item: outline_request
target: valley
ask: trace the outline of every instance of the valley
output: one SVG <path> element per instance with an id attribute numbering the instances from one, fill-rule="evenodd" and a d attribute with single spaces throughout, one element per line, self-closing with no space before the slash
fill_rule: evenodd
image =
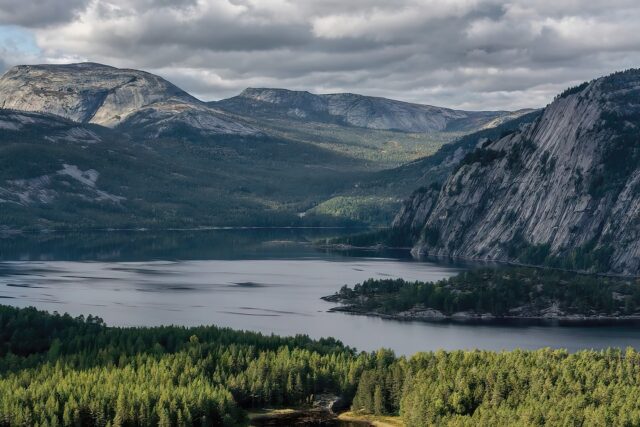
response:
<path id="1" fill-rule="evenodd" d="M 153 424 L 184 424 L 200 416 L 222 425 L 320 422 L 329 425 L 421 425 L 463 418 L 469 422 L 502 424 L 506 418 L 526 419 L 531 402 L 521 393 L 517 406 L 495 406 L 489 395 L 461 398 L 454 393 L 443 397 L 449 408 L 435 413 L 430 384 L 447 384 L 450 377 L 432 369 L 434 362 L 455 370 L 490 366 L 527 365 L 522 373 L 536 388 L 555 380 L 553 369 L 600 371 L 583 359 L 619 360 L 609 347 L 640 345 L 635 249 L 635 112 L 636 71 L 618 73 L 566 91 L 545 109 L 472 113 L 349 94 L 323 95 L 274 89 L 250 89 L 228 100 L 204 103 L 155 75 L 87 63 L 62 66 L 17 66 L 0 79 L 0 238 L 0 299 L 18 309 L 3 307 L 6 317 L 61 322 L 103 337 L 120 334 L 152 337 L 142 352 L 108 344 L 96 349 L 103 358 L 89 364 L 65 336 L 16 342 L 7 335 L 0 350 L 0 371 L 8 372 L 0 386 L 16 389 L 19 375 L 27 376 L 33 388 L 47 389 L 46 376 L 77 390 L 87 385 L 79 369 L 103 380 L 89 401 L 77 395 L 40 412 L 42 419 L 62 419 L 65 424 L 139 419 L 141 410 Z M 201 384 L 194 389 L 175 388 L 173 403 L 159 395 L 122 394 L 109 384 L 130 382 L 133 365 L 147 386 L 178 380 Z M 249 376 L 201 355 L 214 350 L 228 360 L 245 340 L 254 343 L 242 351 L 255 352 L 256 362 L 233 362 Z M 25 408 L 40 404 L 37 396 L 10 395 L 13 419 L 36 420 Z M 167 364 L 197 365 L 190 378 L 169 370 L 163 378 L 150 373 Z M 319 396 L 346 401 L 343 414 L 317 407 Z M 546 266 L 554 269 L 505 268 L 481 263 L 495 260 Z M 469 379 L 469 391 L 480 381 L 494 396 L 493 367 L 481 377 Z M 534 404 L 549 419 L 554 419 L 556 394 L 551 401 Z M 604 277 L 557 270 L 617 273 L 626 277 Z M 89 317 L 51 316 L 28 307 Z M 116 369 L 104 352 L 113 352 L 121 361 Z M 196 389 L 210 400 L 206 404 L 189 394 Z M 50 357 L 58 360 L 56 369 L 46 364 Z M 102 412 L 90 406 L 102 401 Z M 200 376 L 215 371 L 213 380 Z"/>
<path id="2" fill-rule="evenodd" d="M 285 106 L 264 103 L 259 108 L 250 102 L 253 98 L 242 95 L 224 101 L 204 103 L 160 77 L 137 70 L 119 69 L 95 63 L 76 64 L 14 67 L 0 79 L 1 142 L 0 147 L 0 218 L 5 229 L 185 228 L 219 226 L 336 226 L 388 225 L 403 200 L 420 180 L 408 187 L 405 182 L 425 173 L 412 166 L 406 178 L 402 164 L 436 153 L 444 145 L 472 131 L 524 113 L 490 112 L 470 113 L 353 95 L 346 99 L 360 108 L 357 121 L 312 108 L 325 96 L 276 90 Z M 65 173 L 68 167 L 96 178 L 90 182 Z M 309 113 L 292 117 L 289 112 L 292 105 Z M 339 97 L 340 103 L 333 102 L 332 112 L 346 101 Z"/>
<path id="3" fill-rule="evenodd" d="M 548 427 L 640 427 L 640 67 L 640 5 L 637 1 L 405 0 L 389 1 L 125 0 L 1 0 L 0 5 L 0 427 Z"/>

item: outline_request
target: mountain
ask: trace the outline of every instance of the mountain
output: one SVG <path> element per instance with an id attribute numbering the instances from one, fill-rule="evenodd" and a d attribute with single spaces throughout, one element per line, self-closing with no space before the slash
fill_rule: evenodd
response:
<path id="1" fill-rule="evenodd" d="M 536 110 L 503 123 L 493 128 L 484 129 L 458 138 L 452 142 L 445 144 L 433 154 L 393 167 L 374 172 L 348 190 L 314 207 L 311 212 L 327 215 L 346 217 L 362 220 L 366 219 L 374 224 L 389 225 L 404 201 L 417 186 L 422 187 L 439 188 L 461 160 L 469 153 L 489 139 L 496 140 L 506 133 L 511 133 L 532 122 L 541 114 L 541 110 Z"/>
<path id="2" fill-rule="evenodd" d="M 441 188 L 421 188 L 406 202 L 394 221 L 395 229 L 410 234 L 416 242 L 414 253 L 470 259 L 508 261 L 623 274 L 640 274 L 640 92 L 640 70 L 628 70 L 586 83 L 561 93 L 534 122 L 517 131 L 496 140 L 487 140 L 478 148 L 465 156 Z"/>
<path id="3" fill-rule="evenodd" d="M 302 219 L 298 214 L 352 185 L 364 175 L 354 160 L 309 144 L 263 136 L 220 135 L 189 139 L 175 138 L 139 139 L 115 129 L 80 123 L 48 114 L 0 109 L 0 229 L 33 229 L 178 228 L 225 225 L 279 226 L 286 225 L 345 224 L 345 219 L 314 216 Z"/>
<path id="4" fill-rule="evenodd" d="M 53 114 L 82 123 L 91 123 L 109 127 L 132 127 L 131 119 L 138 125 L 142 122 L 153 136 L 166 131 L 169 124 L 199 130 L 204 133 L 235 134 L 251 134 L 259 132 L 244 124 L 233 121 L 222 112 L 209 108 L 202 102 L 160 77 L 143 71 L 116 68 L 96 63 L 80 63 L 61 65 L 26 65 L 13 67 L 0 78 L 0 108 L 12 109 Z"/>
<path id="5" fill-rule="evenodd" d="M 511 120 L 495 121 L 496 126 L 480 130 L 460 137 L 451 143 L 445 144 L 433 154 L 403 164 L 397 167 L 383 170 L 378 172 L 359 187 L 362 189 L 373 187 L 414 188 L 419 187 L 440 186 L 466 155 L 488 141 L 498 139 L 507 134 L 513 133 L 536 120 L 543 110 L 527 110 L 526 114 L 517 114 Z"/>
<path id="6" fill-rule="evenodd" d="M 469 133 L 465 131 L 410 132 L 354 126 L 327 114 L 324 121 L 261 113 L 260 107 L 239 112 L 223 108 L 223 103 L 204 103 L 158 76 L 144 72 L 91 63 L 80 64 L 17 66 L 0 77 L 0 225 L 11 228 L 92 228 L 187 227 L 241 225 L 317 225 L 388 224 L 414 184 L 441 181 L 455 164 L 438 153 L 435 163 L 414 162 L 404 167 L 400 165 L 435 154 L 441 147 Z M 443 151 L 454 149 L 459 157 L 478 142 L 458 142 Z M 300 107 L 327 98 L 301 92 Z M 370 97 L 374 105 L 412 105 Z M 505 124 L 481 132 L 499 133 Z M 510 114 L 491 118 L 495 125 Z M 332 100 L 332 112 L 341 103 Z"/>
<path id="7" fill-rule="evenodd" d="M 215 110 L 199 103 L 190 103 L 172 99 L 165 101 L 159 101 L 141 107 L 127 116 L 118 127 L 121 130 L 146 138 L 154 138 L 175 136 L 183 138 L 189 136 L 202 137 L 220 135 L 260 136 L 260 131 L 250 125 L 244 120 L 237 120 L 228 116 L 223 112 Z"/>
<path id="8" fill-rule="evenodd" d="M 219 108 L 239 114 L 256 114 L 263 117 L 294 119 L 304 121 L 326 122 L 379 130 L 395 130 L 412 133 L 454 131 L 474 131 L 486 126 L 494 126 L 500 123 L 500 118 L 509 117 L 515 113 L 500 111 L 484 111 L 472 112 L 410 103 L 383 98 L 346 93 L 318 95 L 305 91 L 294 91 L 283 89 L 259 88 L 248 88 L 237 96 L 210 104 Z"/>

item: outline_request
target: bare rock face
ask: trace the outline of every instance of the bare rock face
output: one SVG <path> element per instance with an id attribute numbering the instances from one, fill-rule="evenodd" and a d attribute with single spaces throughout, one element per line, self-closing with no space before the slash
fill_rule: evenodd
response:
<path id="1" fill-rule="evenodd" d="M 64 65 L 28 65 L 12 67 L 0 80 L 0 108 L 47 113 L 57 115 L 80 123 L 92 123 L 110 127 L 116 127 L 126 123 L 130 116 L 138 113 L 144 109 L 162 112 L 162 119 L 165 125 L 171 114 L 173 123 L 180 123 L 186 126 L 204 124 L 204 132 L 217 133 L 236 133 L 249 134 L 258 132 L 246 125 L 237 123 L 219 112 L 208 108 L 205 104 L 159 76 L 138 70 L 122 69 L 94 63 L 80 63 Z M 200 117 L 200 120 L 192 121 L 194 115 Z M 188 123 L 181 123 L 184 117 Z"/>
<path id="2" fill-rule="evenodd" d="M 159 77 L 142 71 L 121 69 L 94 63 L 82 63 L 63 65 L 33 65 L 17 66 L 9 70 L 0 80 L 0 107 L 28 111 L 34 111 L 55 114 L 79 122 L 89 122 L 111 127 L 116 125 L 128 115 L 145 105 L 173 98 L 181 99 L 195 103 L 197 100 L 170 83 Z"/>
<path id="3" fill-rule="evenodd" d="M 474 130 L 489 126 L 500 124 L 502 117 L 517 117 L 529 111 L 524 109 L 519 112 L 491 111 L 470 112 L 425 105 L 410 103 L 377 97 L 371 97 L 348 93 L 318 95 L 303 91 L 294 91 L 282 89 L 262 88 L 248 88 L 237 96 L 213 104 L 221 108 L 238 113 L 245 113 L 252 111 L 268 116 L 293 118 L 326 122 L 335 122 L 360 127 L 381 130 L 396 130 L 416 133 L 451 130 Z"/>
<path id="4" fill-rule="evenodd" d="M 394 129 L 415 132 L 424 132 L 445 130 L 450 122 L 468 117 L 469 113 L 437 107 L 407 103 L 381 98 L 368 97 L 351 94 L 331 94 L 326 96 L 328 102 L 329 113 L 333 115 L 343 117 L 346 122 L 354 126 L 376 129 Z"/>
<path id="5" fill-rule="evenodd" d="M 439 191 L 421 191 L 414 194 L 395 219 L 394 226 L 412 234 L 416 242 L 414 253 L 487 260 L 505 260 L 536 264 L 547 264 L 569 268 L 640 275 L 640 70 L 631 70 L 599 79 L 565 92 L 546 108 L 542 116 L 522 130 L 495 141 L 488 141 L 464 158 Z"/>
<path id="6" fill-rule="evenodd" d="M 260 133 L 257 129 L 228 117 L 225 113 L 202 105 L 195 105 L 176 100 L 168 100 L 154 103 L 143 107 L 128 116 L 119 127 L 143 135 L 148 138 L 155 138 L 174 135 L 181 132 L 193 132 L 203 137 L 221 134 L 246 135 L 259 135 Z"/>
<path id="7" fill-rule="evenodd" d="M 61 140 L 83 144 L 91 144 L 101 142 L 101 137 L 87 127 L 71 121 L 52 115 L 19 111 L 15 110 L 0 110 L 0 133 L 8 132 L 31 131 L 38 128 L 44 139 L 54 143 Z"/>

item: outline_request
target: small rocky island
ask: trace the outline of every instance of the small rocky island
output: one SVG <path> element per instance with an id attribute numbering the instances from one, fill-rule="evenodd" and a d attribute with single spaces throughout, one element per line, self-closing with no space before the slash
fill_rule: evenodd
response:
<path id="1" fill-rule="evenodd" d="M 400 279 L 370 279 L 351 288 L 345 285 L 334 295 L 323 297 L 326 301 L 341 304 L 330 311 L 335 311 L 403 320 L 448 321 L 556 320 L 563 321 L 623 321 L 640 320 L 640 279 L 598 276 L 555 270 L 513 267 L 492 269 L 488 268 L 461 272 L 458 276 L 434 282 L 410 282 Z"/>

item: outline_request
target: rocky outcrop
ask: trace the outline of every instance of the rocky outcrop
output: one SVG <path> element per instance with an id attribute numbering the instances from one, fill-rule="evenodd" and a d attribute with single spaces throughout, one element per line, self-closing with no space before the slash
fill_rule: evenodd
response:
<path id="1" fill-rule="evenodd" d="M 122 69 L 94 63 L 80 63 L 61 65 L 25 65 L 13 67 L 0 78 L 0 108 L 53 114 L 81 123 L 92 123 L 110 127 L 116 127 L 128 123 L 132 115 L 145 115 L 147 129 L 156 121 L 165 129 L 169 123 L 182 126 L 195 127 L 205 133 L 240 134 L 254 134 L 258 132 L 249 126 L 233 120 L 221 112 L 209 108 L 203 103 L 161 77 L 140 70 Z"/>
<path id="2" fill-rule="evenodd" d="M 226 110 L 241 114 L 252 112 L 265 116 L 279 118 L 289 118 L 337 123 L 366 128 L 382 130 L 397 130 L 407 132 L 426 132 L 456 130 L 469 131 L 500 124 L 503 117 L 512 118 L 528 113 L 526 109 L 518 112 L 490 111 L 472 112 L 404 102 L 378 97 L 371 97 L 348 93 L 318 95 L 303 91 L 293 91 L 282 89 L 260 88 L 248 88 L 238 96 L 211 104 Z"/>
<path id="3" fill-rule="evenodd" d="M 439 191 L 418 191 L 408 200 L 394 221 L 394 227 L 412 233 L 416 242 L 414 253 L 475 259 L 513 261 L 535 264 L 547 264 L 582 270 L 595 270 L 626 274 L 640 274 L 640 70 L 631 70 L 599 79 L 565 92 L 546 108 L 541 117 L 523 129 L 495 141 L 488 140 L 464 158 Z"/>
<path id="4" fill-rule="evenodd" d="M 106 202 L 118 204 L 127 198 L 111 194 L 98 188 L 96 182 L 100 175 L 98 171 L 91 169 L 84 171 L 80 170 L 76 165 L 63 164 L 63 168 L 54 173 L 27 179 L 6 180 L 0 188 L 0 207 L 4 202 L 26 206 L 37 204 L 47 205 L 53 203 L 58 197 L 77 197 L 83 201 L 100 202 Z M 65 188 L 64 192 L 59 191 L 58 188 Z"/>
<path id="5" fill-rule="evenodd" d="M 69 142 L 76 142 L 80 144 L 91 144 L 101 142 L 101 137 L 95 132 L 87 127 L 65 119 L 52 115 L 11 110 L 4 110 L 0 109 L 0 134 L 7 133 L 13 134 L 16 132 L 33 132 L 33 129 L 37 129 L 42 134 L 44 139 L 54 143 L 63 140 Z"/>
<path id="6" fill-rule="evenodd" d="M 28 65 L 12 67 L 0 80 L 0 107 L 29 111 L 43 112 L 58 115 L 79 122 L 88 122 L 113 127 L 131 113 L 146 105 L 156 102 L 171 99 L 180 99 L 194 104 L 199 101 L 160 77 L 142 71 L 122 69 L 94 63 L 81 63 L 64 65 Z"/>
<path id="7" fill-rule="evenodd" d="M 121 124 L 119 128 L 138 135 L 142 135 L 147 138 L 156 138 L 165 136 L 184 137 L 194 134 L 203 137 L 221 134 L 244 135 L 259 135 L 260 131 L 249 125 L 229 117 L 226 113 L 198 104 L 191 104 L 176 100 L 158 102 L 142 107 L 127 117 Z"/>

